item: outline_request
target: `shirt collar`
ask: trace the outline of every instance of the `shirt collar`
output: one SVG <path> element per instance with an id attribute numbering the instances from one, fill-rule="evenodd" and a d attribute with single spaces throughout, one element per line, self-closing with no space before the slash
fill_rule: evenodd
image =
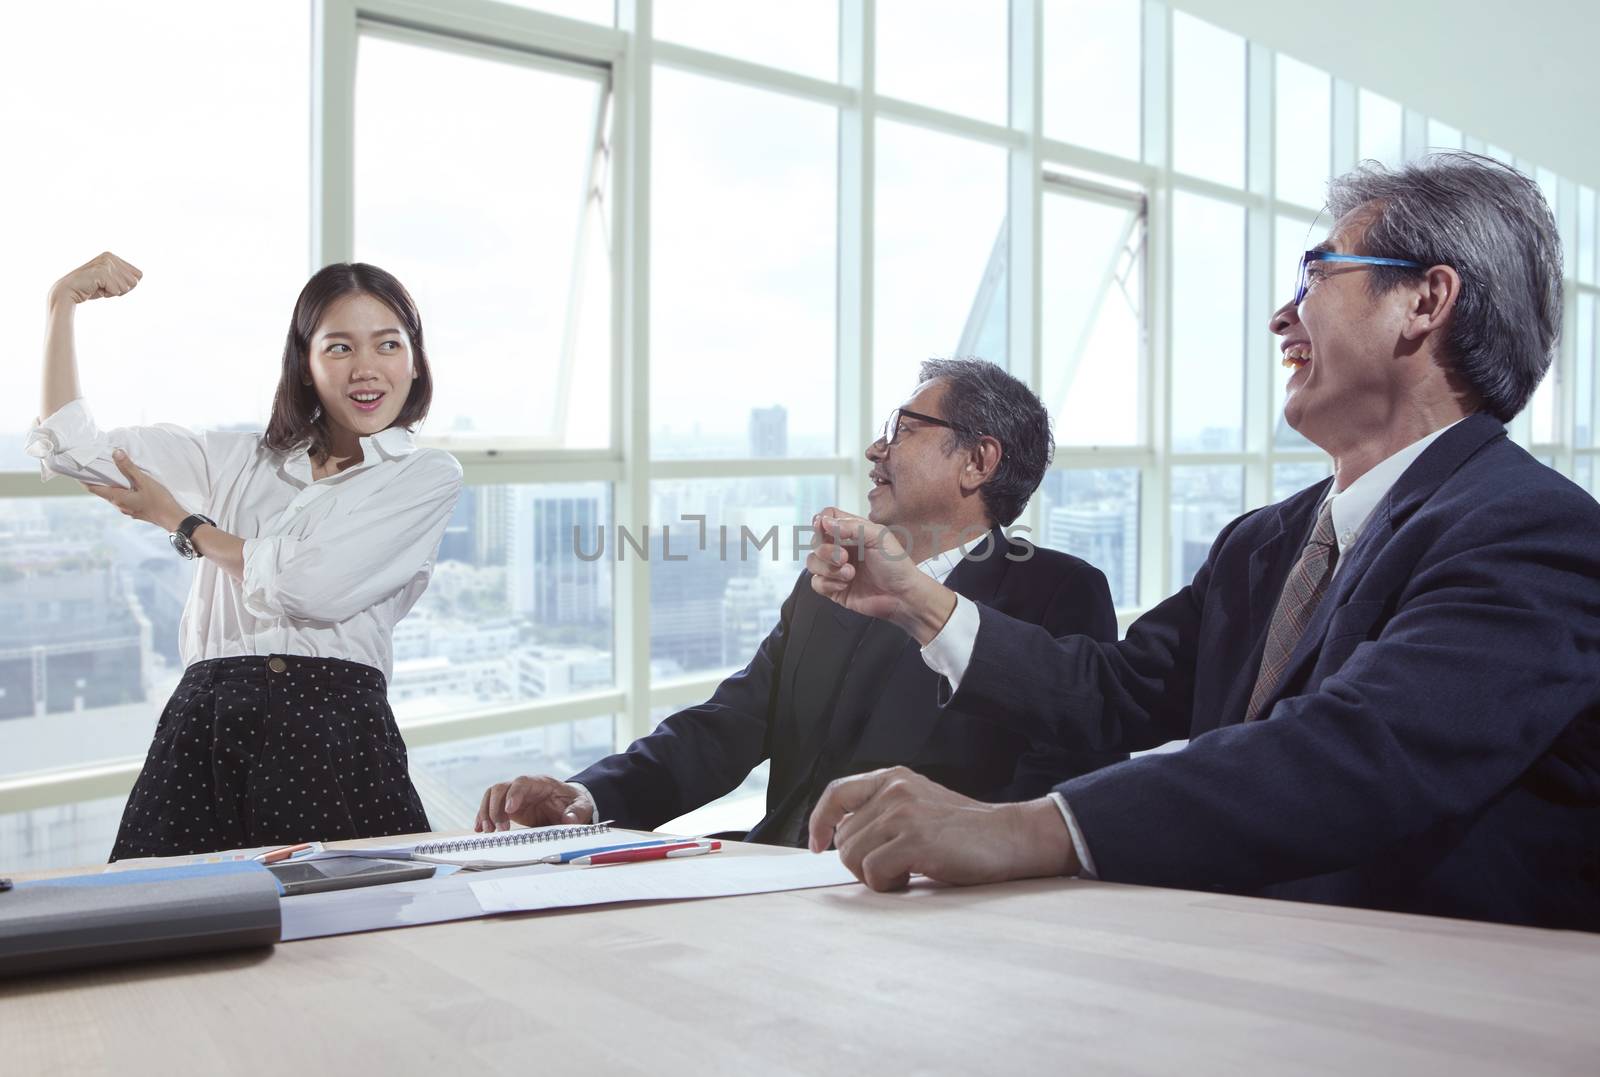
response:
<path id="1" fill-rule="evenodd" d="M 1331 484 L 1326 500 L 1330 501 L 1336 542 L 1340 558 L 1359 537 L 1372 513 L 1399 478 L 1431 444 L 1455 423 L 1451 423 L 1421 438 L 1381 461 L 1344 490 L 1335 492 Z"/>
<path id="2" fill-rule="evenodd" d="M 937 582 L 942 584 L 962 559 L 963 555 L 962 547 L 958 546 L 934 555 L 918 564 L 917 568 L 930 576 Z"/>
<path id="3" fill-rule="evenodd" d="M 337 475 L 344 475 L 365 468 L 382 460 L 395 459 L 408 455 L 416 450 L 415 437 L 405 426 L 397 425 L 385 429 L 374 435 L 360 438 L 359 442 L 362 452 L 362 460 Z M 287 457 L 282 465 L 284 473 L 304 485 L 311 485 L 314 481 L 312 467 L 306 446 L 302 446 Z"/>

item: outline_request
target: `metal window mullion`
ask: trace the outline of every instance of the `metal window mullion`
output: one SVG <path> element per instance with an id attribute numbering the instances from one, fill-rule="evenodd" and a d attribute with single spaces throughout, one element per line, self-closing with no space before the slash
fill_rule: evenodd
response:
<path id="1" fill-rule="evenodd" d="M 625 48 L 624 34 L 612 27 L 529 8 L 485 0 L 450 0 L 448 4 L 418 2 L 414 0 L 342 0 L 355 8 L 362 19 L 400 28 L 447 35 L 463 41 L 480 43 L 608 67 Z"/>
<path id="2" fill-rule="evenodd" d="M 1359 160 L 1358 125 L 1358 87 L 1344 79 L 1334 78 L 1332 82 L 1330 172 L 1332 176 L 1339 176 L 1355 167 Z"/>
<path id="3" fill-rule="evenodd" d="M 652 114 L 652 9 L 650 0 L 618 0 L 618 24 L 627 34 L 627 49 L 618 66 L 615 146 L 620 187 L 615 244 L 623 299 L 621 345 L 621 441 L 623 476 L 614 500 L 614 523 L 639 535 L 648 520 L 650 499 L 650 319 L 650 214 Z M 614 618 L 617 682 L 625 691 L 625 703 L 614 731 L 618 750 L 650 730 L 650 566 L 647 558 L 628 558 L 616 564 Z"/>
<path id="4" fill-rule="evenodd" d="M 837 107 L 852 104 L 857 95 L 851 86 L 662 40 L 654 40 L 652 44 L 652 60 L 656 67 L 670 67 L 676 70 Z"/>
<path id="5" fill-rule="evenodd" d="M 1171 112 L 1172 54 L 1172 10 L 1163 0 L 1145 0 L 1142 23 L 1143 92 L 1142 97 L 1142 144 L 1145 163 L 1156 170 L 1150 190 L 1145 271 L 1146 282 L 1145 401 L 1144 432 L 1153 454 L 1153 461 L 1141 469 L 1139 529 L 1140 553 L 1139 607 L 1149 608 L 1166 596 L 1170 550 L 1171 430 L 1171 385 L 1172 193 L 1173 189 Z"/>
<path id="6" fill-rule="evenodd" d="M 875 1 L 839 5 L 840 81 L 854 91 L 854 102 L 839 109 L 837 153 L 836 338 L 836 447 L 850 467 L 845 473 L 855 490 L 865 490 L 870 466 L 862 454 L 873 439 L 874 377 L 873 331 L 875 286 L 875 154 L 876 136 L 875 49 Z"/>
<path id="7" fill-rule="evenodd" d="M 1214 181 L 1182 173 L 1169 172 L 1169 185 L 1177 190 L 1247 209 L 1268 206 L 1268 201 L 1266 197 L 1258 193 L 1218 183 Z"/>
<path id="8" fill-rule="evenodd" d="M 358 43 L 357 11 L 354 0 L 315 0 L 312 18 L 310 200 L 309 260 L 311 272 L 330 264 L 354 259 L 354 158 L 355 86 Z"/>
<path id="9" fill-rule="evenodd" d="M 1147 188 L 1156 178 L 1159 170 L 1146 163 L 1127 159 L 1103 152 L 1048 138 L 1041 134 L 1038 138 L 1038 153 L 1042 161 L 1111 177 Z"/>
<path id="10" fill-rule="evenodd" d="M 839 457 L 812 457 L 660 459 L 648 462 L 648 475 L 653 480 L 673 479 L 774 478 L 820 475 L 848 475 L 856 465 L 854 459 Z"/>
<path id="11" fill-rule="evenodd" d="M 1569 287 L 1564 289 L 1561 335 L 1553 362 L 1555 369 L 1546 375 L 1556 377 L 1556 410 L 1555 435 L 1560 446 L 1556 456 L 1557 465 L 1568 477 L 1575 474 L 1576 445 L 1578 416 L 1576 384 L 1577 364 L 1584 358 L 1577 355 L 1577 332 L 1579 324 L 1579 295 Z M 1591 370 L 1591 378 L 1599 372 Z M 1591 379 L 1591 395 L 1595 384 Z"/>
<path id="12" fill-rule="evenodd" d="M 888 118 L 900 123 L 1009 149 L 1024 145 L 1027 135 L 1010 127 L 939 110 L 935 108 L 904 100 L 879 95 L 874 98 L 875 111 Z"/>
<path id="13" fill-rule="evenodd" d="M 624 704 L 624 692 L 615 689 L 550 700 L 400 722 L 399 728 L 410 749 L 614 714 Z M 17 774 L 0 778 L 0 815 L 92 800 L 127 795 L 141 768 L 143 756 L 97 761 L 85 766 L 46 772 Z"/>
<path id="14" fill-rule="evenodd" d="M 1040 0 L 1011 0 L 1009 7 L 1009 61 L 1008 65 L 1010 126 L 1023 134 L 1023 141 L 1008 150 L 1007 247 L 1007 369 L 1041 395 L 1044 388 L 1042 342 L 1042 259 L 1041 242 L 1043 185 L 1040 147 L 1042 128 L 1042 6 Z M 1031 497 L 1017 523 L 1037 540 L 1041 539 L 1042 496 Z"/>
<path id="15" fill-rule="evenodd" d="M 1247 185 L 1263 202 L 1246 208 L 1244 304 L 1242 329 L 1244 373 L 1240 389 L 1243 394 L 1241 448 L 1248 454 L 1244 462 L 1241 491 L 1245 508 L 1265 504 L 1269 499 L 1275 433 L 1270 404 L 1273 394 L 1273 368 L 1270 361 L 1270 337 L 1263 331 L 1272 309 L 1270 271 L 1273 241 L 1273 211 L 1276 194 L 1276 54 L 1252 42 L 1247 44 L 1246 108 L 1247 112 Z"/>

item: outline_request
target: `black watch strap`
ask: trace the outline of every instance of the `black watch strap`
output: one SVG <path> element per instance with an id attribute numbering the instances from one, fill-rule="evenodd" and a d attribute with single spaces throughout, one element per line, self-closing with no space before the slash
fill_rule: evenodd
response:
<path id="1" fill-rule="evenodd" d="M 169 535 L 169 540 L 176 551 L 186 559 L 193 559 L 199 556 L 199 552 L 194 545 L 192 539 L 194 531 L 201 525 L 216 526 L 214 521 L 202 514 L 191 514 L 182 521 L 176 530 Z"/>

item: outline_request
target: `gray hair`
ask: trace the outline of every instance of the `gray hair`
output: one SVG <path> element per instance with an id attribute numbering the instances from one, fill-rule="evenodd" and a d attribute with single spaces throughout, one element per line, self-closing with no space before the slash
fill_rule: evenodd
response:
<path id="1" fill-rule="evenodd" d="M 1002 447 L 1001 458 L 993 477 L 980 488 L 980 495 L 990 519 L 999 526 L 1009 525 L 1019 516 L 1042 480 L 1053 457 L 1054 444 L 1049 415 L 1038 397 L 1021 381 L 993 363 L 977 358 L 928 359 L 921 364 L 919 381 L 942 379 L 948 384 L 943 404 L 944 418 L 968 430 L 950 432 L 949 450 L 974 447 L 982 434 L 996 438 Z"/>
<path id="2" fill-rule="evenodd" d="M 1443 353 L 1483 400 L 1483 408 L 1507 423 L 1523 408 L 1550 366 L 1562 319 L 1562 251 L 1555 219 L 1536 184 L 1509 166 L 1478 154 L 1451 152 L 1430 155 L 1394 171 L 1369 160 L 1330 184 L 1329 209 L 1337 218 L 1368 205 L 1374 210 L 1358 252 L 1452 267 L 1462 279 L 1461 290 L 1446 332 Z M 1421 271 L 1403 267 L 1373 267 L 1367 286 L 1379 296 L 1406 280 L 1415 280 Z"/>

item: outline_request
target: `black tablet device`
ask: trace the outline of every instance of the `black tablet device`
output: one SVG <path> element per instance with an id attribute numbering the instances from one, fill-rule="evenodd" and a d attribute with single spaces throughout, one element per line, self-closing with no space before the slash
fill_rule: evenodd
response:
<path id="1" fill-rule="evenodd" d="M 437 865 L 403 861 L 380 860 L 353 856 L 328 858 L 298 863 L 292 861 L 269 865 L 268 869 L 278 878 L 287 896 L 427 878 L 434 874 Z"/>

